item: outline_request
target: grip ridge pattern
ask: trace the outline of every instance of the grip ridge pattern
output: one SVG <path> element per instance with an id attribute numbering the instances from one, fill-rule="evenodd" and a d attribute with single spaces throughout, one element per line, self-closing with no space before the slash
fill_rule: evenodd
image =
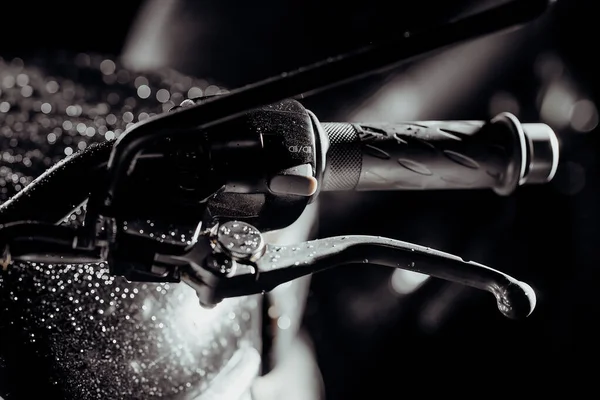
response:
<path id="1" fill-rule="evenodd" d="M 355 124 L 363 147 L 363 168 L 357 189 L 402 189 L 406 190 L 492 188 L 497 186 L 507 163 L 510 151 L 489 128 L 486 134 L 482 131 L 484 123 L 480 121 L 420 121 L 412 123 L 378 124 Z M 493 145 L 497 146 L 501 153 L 500 157 L 494 157 Z"/>

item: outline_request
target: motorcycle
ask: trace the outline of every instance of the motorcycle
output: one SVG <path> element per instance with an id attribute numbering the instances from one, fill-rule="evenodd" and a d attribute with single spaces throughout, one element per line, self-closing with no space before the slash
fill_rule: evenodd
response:
<path id="1" fill-rule="evenodd" d="M 268 242 L 269 233 L 292 226 L 324 191 L 490 189 L 501 195 L 509 195 L 521 185 L 546 183 L 553 179 L 559 160 L 559 145 L 555 133 L 546 124 L 522 123 L 511 113 L 503 113 L 488 121 L 421 121 L 386 123 L 322 122 L 297 99 L 451 44 L 526 22 L 542 14 L 548 1 L 513 2 L 424 32 L 404 32 L 392 42 L 375 45 L 230 92 L 183 100 L 179 105 L 156 115 L 142 107 L 133 124 L 134 103 L 111 90 L 97 94 L 105 107 L 69 105 L 79 90 L 72 80 L 59 84 L 54 80 L 27 81 L 18 73 L 12 86 L 23 96 L 6 132 L 20 132 L 36 104 L 27 101 L 27 88 L 37 85 L 44 95 L 61 95 L 62 101 L 40 103 L 40 112 L 48 115 L 55 106 L 68 117 L 35 121 L 60 128 L 45 139 L 54 143 L 65 131 L 68 145 L 75 145 L 74 134 L 101 135 L 103 140 L 91 145 L 76 143 L 81 152 L 63 150 L 67 157 L 30 182 L 16 177 L 16 193 L 0 207 L 2 255 L 0 285 L 3 298 L 2 335 L 2 397 L 30 396 L 42 388 L 23 385 L 19 377 L 32 372 L 50 377 L 42 389 L 64 398 L 107 398 L 244 399 L 258 376 L 268 373 L 268 330 L 261 323 L 268 305 L 264 293 L 328 268 L 353 263 L 376 264 L 417 272 L 491 292 L 502 315 L 516 319 L 527 317 L 535 310 L 535 293 L 529 285 L 490 267 L 430 248 L 383 237 L 354 235 L 324 238 L 283 245 Z M 81 58 L 83 76 L 94 69 L 96 78 L 120 80 L 114 64 Z M 138 96 L 142 98 L 150 83 L 146 77 L 135 84 Z M 30 148 L 26 158 L 39 157 L 44 164 L 53 160 Z M 178 83 L 172 76 L 156 76 L 154 81 Z M 6 114 L 13 105 L 0 105 Z M 82 118 L 75 125 L 70 118 Z"/>

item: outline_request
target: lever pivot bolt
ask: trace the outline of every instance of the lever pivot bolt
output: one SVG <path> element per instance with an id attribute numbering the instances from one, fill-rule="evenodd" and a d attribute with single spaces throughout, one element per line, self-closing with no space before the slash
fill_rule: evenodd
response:
<path id="1" fill-rule="evenodd" d="M 233 260 L 242 262 L 255 261 L 263 255 L 266 248 L 264 239 L 261 233 L 253 226 L 247 223 L 239 221 L 228 221 L 218 226 L 216 232 L 213 236 L 213 242 L 215 246 L 215 250 L 228 256 Z"/>

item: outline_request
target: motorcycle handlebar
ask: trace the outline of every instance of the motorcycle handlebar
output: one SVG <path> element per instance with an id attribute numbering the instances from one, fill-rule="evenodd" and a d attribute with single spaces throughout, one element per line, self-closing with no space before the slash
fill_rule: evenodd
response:
<path id="1" fill-rule="evenodd" d="M 502 113 L 488 122 L 478 121 L 425 121 L 388 124 L 382 123 L 322 123 L 321 126 L 329 141 L 326 157 L 322 186 L 322 191 L 355 190 L 414 190 L 477 189 L 490 188 L 500 195 L 509 195 L 518 185 L 550 182 L 556 172 L 559 156 L 559 144 L 556 135 L 548 125 L 540 123 L 521 124 L 515 116 L 509 113 Z"/>

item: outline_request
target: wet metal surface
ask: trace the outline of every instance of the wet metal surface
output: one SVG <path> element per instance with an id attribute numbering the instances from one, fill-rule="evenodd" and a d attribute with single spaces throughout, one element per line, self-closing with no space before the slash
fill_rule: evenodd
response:
<path id="1" fill-rule="evenodd" d="M 46 398 L 87 399 L 194 399 L 206 390 L 231 359 L 242 354 L 255 354 L 251 349 L 257 346 L 256 326 L 259 322 L 258 297 L 226 300 L 213 310 L 201 309 L 194 291 L 183 284 L 161 284 L 131 283 L 109 276 L 105 264 L 75 265 L 49 265 L 21 263 L 0 272 L 0 396 L 6 400 L 42 395 Z M 220 91 L 216 86 L 169 71 L 148 75 L 136 74 L 120 67 L 119 62 L 92 55 L 80 54 L 75 56 L 61 55 L 46 61 L 0 60 L 0 200 L 5 201 L 24 187 L 47 168 L 66 156 L 85 149 L 89 144 L 119 137 L 129 125 L 166 110 L 186 99 Z M 82 211 L 70 217 L 70 222 L 80 219 Z M 172 232 L 157 231 L 152 234 L 173 236 Z M 257 357 L 249 357 L 248 362 L 256 365 Z M 187 240 L 177 232 L 177 240 Z"/>

